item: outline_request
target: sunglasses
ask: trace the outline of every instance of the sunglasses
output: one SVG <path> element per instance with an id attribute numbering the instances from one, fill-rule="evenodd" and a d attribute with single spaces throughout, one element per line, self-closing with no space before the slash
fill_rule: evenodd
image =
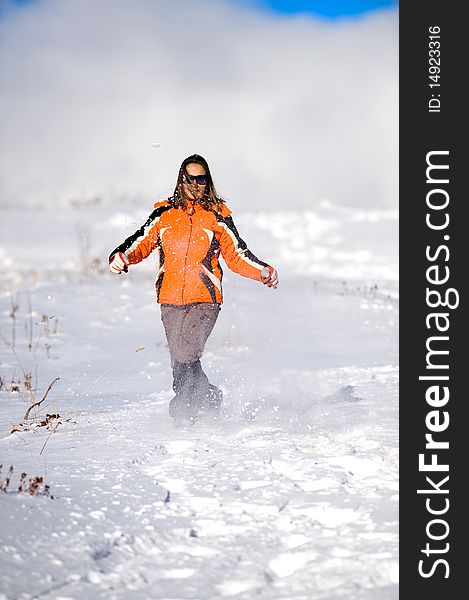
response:
<path id="1" fill-rule="evenodd" d="M 199 185 L 207 185 L 208 181 L 208 179 L 207 175 L 184 175 L 184 181 L 190 182 L 191 183 L 195 183 L 195 182 Z"/>

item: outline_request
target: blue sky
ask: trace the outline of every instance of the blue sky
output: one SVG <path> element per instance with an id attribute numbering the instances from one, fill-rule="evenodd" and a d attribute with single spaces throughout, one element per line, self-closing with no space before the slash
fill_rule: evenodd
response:
<path id="1" fill-rule="evenodd" d="M 330 18 L 337 18 L 362 14 L 372 10 L 394 8 L 398 6 L 398 0 L 247 0 L 247 3 L 257 6 L 262 7 L 284 15 L 302 13 L 308 13 Z"/>
<path id="2" fill-rule="evenodd" d="M 398 0 L 233 0 L 234 3 L 245 4 L 265 9 L 281 15 L 289 16 L 293 14 L 304 13 L 333 19 L 342 17 L 355 16 L 371 11 L 379 9 L 389 9 L 398 7 Z M 11 0 L 11 3 L 19 6 L 26 5 L 40 0 Z M 0 0 L 0 8 L 4 1 Z"/>

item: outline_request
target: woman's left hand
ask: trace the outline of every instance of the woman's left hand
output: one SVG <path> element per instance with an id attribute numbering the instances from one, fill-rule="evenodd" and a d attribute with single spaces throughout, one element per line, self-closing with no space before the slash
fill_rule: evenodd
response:
<path id="1" fill-rule="evenodd" d="M 261 277 L 262 283 L 268 287 L 272 287 L 275 289 L 277 288 L 279 283 L 278 278 L 278 274 L 275 268 L 271 266 L 267 266 L 262 269 L 261 273 Z"/>

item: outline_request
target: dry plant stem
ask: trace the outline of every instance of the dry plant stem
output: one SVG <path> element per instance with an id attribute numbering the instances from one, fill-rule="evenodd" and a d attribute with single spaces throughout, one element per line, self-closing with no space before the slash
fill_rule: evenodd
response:
<path id="1" fill-rule="evenodd" d="M 53 386 L 55 382 L 59 380 L 61 378 L 57 377 L 50 383 L 45 393 L 45 394 L 41 400 L 31 405 L 26 412 L 23 418 L 25 420 L 27 420 L 29 416 L 31 410 L 35 407 L 40 405 L 46 398 L 49 392 Z"/>
<path id="2" fill-rule="evenodd" d="M 31 457 L 34 457 L 34 454 L 30 446 L 25 439 L 20 436 L 18 432 L 13 432 L 13 435 L 15 435 L 21 443 L 25 445 L 27 450 L 29 451 Z M 13 446 L 14 449 L 20 445 L 18 442 L 17 446 Z M 3 436 L 5 437 L 0 439 L 6 439 L 7 436 Z"/>
<path id="3" fill-rule="evenodd" d="M 24 471 L 21 475 L 20 480 L 20 482 L 18 488 L 18 493 L 23 493 L 25 488 L 24 487 L 24 481 L 27 475 Z"/>
<path id="4" fill-rule="evenodd" d="M 27 293 L 28 299 L 28 307 L 29 309 L 28 314 L 29 318 L 28 337 L 28 346 L 30 351 L 32 350 L 33 338 L 33 330 L 32 313 L 31 298 L 29 290 Z"/>
<path id="5" fill-rule="evenodd" d="M 106 412 L 106 416 L 110 424 L 115 431 L 118 431 L 117 427 L 115 427 L 115 426 L 111 420 L 108 414 Z"/>
<path id="6" fill-rule="evenodd" d="M 5 480 L 1 481 L 0 484 L 0 491 L 6 492 L 11 480 L 11 478 L 13 474 L 13 466 L 10 466 L 6 477 Z"/>
<path id="7" fill-rule="evenodd" d="M 54 429 L 52 430 L 51 428 L 51 430 L 43 445 L 39 454 L 42 455 L 42 453 L 44 450 L 51 436 L 57 429 L 59 423 L 57 420 L 57 422 Z"/>
<path id="8" fill-rule="evenodd" d="M 55 430 L 56 429 L 52 430 L 51 430 L 44 443 L 39 453 L 41 455 L 45 448 L 53 432 L 54 434 Z"/>
<path id="9" fill-rule="evenodd" d="M 14 390 L 15 392 L 15 387 L 17 388 L 16 391 L 19 391 L 19 388 L 17 383 L 15 380 L 16 372 L 17 368 L 15 365 L 13 372 L 10 383 L 10 386 L 9 391 L 13 392 Z"/>
<path id="10" fill-rule="evenodd" d="M 17 494 L 28 494 L 33 496 L 37 496 L 41 495 L 49 497 L 51 499 L 55 499 L 50 493 L 50 486 L 44 482 L 44 478 L 41 476 L 31 477 L 26 484 L 27 473 L 22 472 L 17 490 Z M 3 481 L 0 477 L 0 492 L 8 493 L 7 492 L 10 485 L 14 469 L 11 465 L 5 479 Z M 3 465 L 0 464 L 0 476 L 1 474 L 1 469 Z M 43 490 L 41 492 L 41 485 L 44 484 Z"/>
<path id="11" fill-rule="evenodd" d="M 32 393 L 33 393 L 33 398 L 35 397 L 35 393 L 36 393 L 38 385 L 38 365 L 36 362 L 35 369 L 35 384 L 34 389 Z"/>
<path id="12" fill-rule="evenodd" d="M 20 367 L 23 374 L 23 377 L 26 379 L 27 375 L 17 354 L 12 344 L 10 344 L 5 338 L 3 334 L 0 330 L 0 334 L 3 339 L 4 339 L 5 343 L 9 346 L 13 353 L 16 359 L 18 364 Z"/>
<path id="13" fill-rule="evenodd" d="M 39 344 L 41 340 L 43 329 L 41 326 L 39 334 L 37 337 L 35 347 L 33 352 L 32 353 L 31 365 L 30 372 L 32 371 L 32 368 L 35 363 L 37 367 L 37 359 Z"/>
<path id="14" fill-rule="evenodd" d="M 19 305 L 17 301 L 17 295 L 15 299 L 13 296 L 10 291 L 11 307 L 11 311 L 10 315 L 12 319 L 12 344 L 11 342 L 12 347 L 14 347 L 16 342 L 16 313 L 19 309 Z"/>
<path id="15" fill-rule="evenodd" d="M 29 392 L 31 391 L 31 380 L 32 378 L 31 373 L 28 373 L 25 378 L 23 383 L 24 385 L 24 389 Z"/>

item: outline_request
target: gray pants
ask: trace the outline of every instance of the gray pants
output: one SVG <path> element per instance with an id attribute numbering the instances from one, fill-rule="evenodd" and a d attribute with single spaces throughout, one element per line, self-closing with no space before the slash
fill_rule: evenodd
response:
<path id="1" fill-rule="evenodd" d="M 167 338 L 172 364 L 176 361 L 182 363 L 193 363 L 201 358 L 207 340 L 214 327 L 220 311 L 220 304 L 198 303 L 180 306 L 161 304 L 161 317 Z"/>
<path id="2" fill-rule="evenodd" d="M 199 303 L 181 306 L 161 304 L 161 317 L 167 338 L 171 359 L 171 363 L 173 374 L 173 388 L 176 394 L 169 405 L 169 411 L 172 417 L 194 417 L 205 401 L 208 405 L 216 403 L 218 407 L 221 400 L 221 391 L 209 383 L 208 379 L 201 366 L 200 361 L 207 340 L 214 327 L 220 311 L 220 305 L 213 303 Z"/>

